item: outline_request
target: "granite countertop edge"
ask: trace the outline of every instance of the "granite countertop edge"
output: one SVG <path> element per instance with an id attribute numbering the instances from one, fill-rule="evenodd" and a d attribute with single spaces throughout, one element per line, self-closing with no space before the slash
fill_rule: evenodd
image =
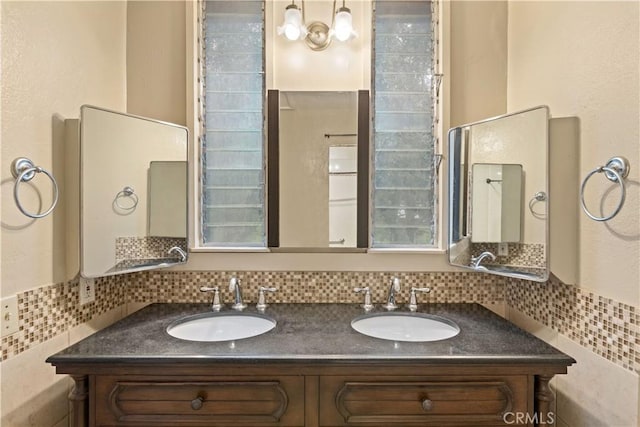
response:
<path id="1" fill-rule="evenodd" d="M 461 332 L 456 336 L 445 340 L 421 343 L 394 342 L 362 335 L 351 329 L 350 320 L 364 314 L 358 304 L 271 304 L 265 313 L 278 321 L 275 329 L 260 336 L 236 341 L 210 342 L 195 342 L 179 340 L 165 333 L 168 325 L 187 316 L 209 312 L 207 304 L 171 303 L 155 303 L 142 309 L 51 356 L 46 360 L 53 365 L 114 364 L 149 365 L 173 364 L 182 365 L 196 365 L 209 363 L 236 364 L 312 364 L 346 365 L 353 363 L 408 365 L 412 363 L 440 365 L 485 365 L 506 363 L 520 365 L 524 364 L 567 366 L 576 363 L 574 359 L 480 305 L 474 303 L 440 304 L 421 304 L 418 312 L 444 317 L 458 324 Z"/>

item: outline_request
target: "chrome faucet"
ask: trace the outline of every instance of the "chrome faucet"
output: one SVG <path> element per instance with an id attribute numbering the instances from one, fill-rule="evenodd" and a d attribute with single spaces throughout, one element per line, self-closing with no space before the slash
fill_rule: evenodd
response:
<path id="1" fill-rule="evenodd" d="M 231 277 L 229 284 L 229 288 L 230 292 L 234 293 L 234 303 L 231 308 L 238 311 L 244 310 L 247 306 L 243 301 L 241 286 L 240 280 L 235 277 Z"/>
<path id="2" fill-rule="evenodd" d="M 168 252 L 169 255 L 174 255 L 172 254 L 177 253 L 181 262 L 185 262 L 187 258 L 187 254 L 185 250 L 184 250 L 178 246 L 174 246 L 169 249 Z"/>
<path id="3" fill-rule="evenodd" d="M 390 286 L 388 295 L 387 302 L 383 307 L 388 311 L 393 311 L 398 307 L 396 303 L 395 297 L 395 293 L 400 291 L 400 279 L 396 277 L 393 277 L 390 282 Z"/>
<path id="4" fill-rule="evenodd" d="M 496 256 L 492 253 L 488 251 L 484 251 L 486 252 L 482 252 L 479 256 L 471 258 L 471 267 L 478 269 L 482 267 L 481 262 L 486 258 L 491 258 L 492 262 L 496 260 Z"/>

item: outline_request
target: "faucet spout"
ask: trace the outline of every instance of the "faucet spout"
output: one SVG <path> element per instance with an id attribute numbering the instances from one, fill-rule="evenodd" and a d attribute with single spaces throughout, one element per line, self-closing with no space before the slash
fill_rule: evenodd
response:
<path id="1" fill-rule="evenodd" d="M 229 288 L 230 292 L 234 293 L 234 303 L 231 308 L 238 311 L 244 310 L 247 306 L 243 301 L 241 286 L 240 280 L 232 276 L 229 283 Z"/>
<path id="2" fill-rule="evenodd" d="M 481 264 L 484 259 L 489 258 L 493 261 L 497 260 L 496 259 L 496 256 L 492 253 L 488 251 L 484 251 L 486 252 L 482 252 L 479 256 L 471 258 L 471 267 L 478 269 L 482 267 Z"/>
<path id="3" fill-rule="evenodd" d="M 185 250 L 184 250 L 178 246 L 174 246 L 169 249 L 168 252 L 169 255 L 174 255 L 172 254 L 177 253 L 181 262 L 185 262 L 187 258 L 187 254 Z"/>
<path id="4" fill-rule="evenodd" d="M 393 277 L 390 282 L 390 286 L 388 294 L 387 303 L 383 307 L 388 311 L 392 311 L 398 307 L 396 303 L 395 293 L 400 291 L 400 279 L 396 277 Z"/>

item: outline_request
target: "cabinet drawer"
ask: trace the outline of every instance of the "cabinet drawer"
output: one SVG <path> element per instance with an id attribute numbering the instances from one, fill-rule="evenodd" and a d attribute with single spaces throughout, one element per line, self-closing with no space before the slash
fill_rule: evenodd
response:
<path id="1" fill-rule="evenodd" d="M 190 381 L 168 381 L 161 379 L 142 379 L 130 380 L 121 378 L 99 377 L 96 383 L 96 413 L 97 425 L 140 425 L 146 423 L 177 426 L 200 425 L 212 426 L 223 425 L 267 425 L 290 426 L 304 424 L 304 404 L 303 399 L 304 381 L 303 377 L 286 377 L 259 380 L 254 377 L 250 380 Z"/>
<path id="2" fill-rule="evenodd" d="M 378 378 L 378 380 L 352 378 L 324 378 L 321 384 L 320 411 L 322 425 L 349 425 L 366 424 L 385 425 L 403 424 L 438 425 L 471 423 L 469 425 L 504 425 L 503 415 L 509 412 L 527 412 L 527 376 L 504 378 L 479 378 L 466 380 L 436 379 L 396 378 L 390 379 Z"/>

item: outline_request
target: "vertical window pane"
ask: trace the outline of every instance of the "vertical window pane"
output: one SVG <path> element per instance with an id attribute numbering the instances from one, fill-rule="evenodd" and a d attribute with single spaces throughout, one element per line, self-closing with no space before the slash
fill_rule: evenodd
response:
<path id="1" fill-rule="evenodd" d="M 241 1 L 211 0 L 205 2 L 203 22 L 203 47 L 202 58 L 204 81 L 203 97 L 202 176 L 203 192 L 202 215 L 202 238 L 204 246 L 265 246 L 264 153 L 263 123 L 264 119 L 264 47 L 263 1 Z"/>
<path id="2" fill-rule="evenodd" d="M 374 97 L 374 161 L 372 229 L 372 247 L 426 247 L 434 245 L 435 191 L 434 174 L 434 95 L 433 69 L 434 57 L 431 5 L 431 1 L 390 1 L 380 0 L 375 3 L 373 48 L 374 52 L 373 77 Z"/>

